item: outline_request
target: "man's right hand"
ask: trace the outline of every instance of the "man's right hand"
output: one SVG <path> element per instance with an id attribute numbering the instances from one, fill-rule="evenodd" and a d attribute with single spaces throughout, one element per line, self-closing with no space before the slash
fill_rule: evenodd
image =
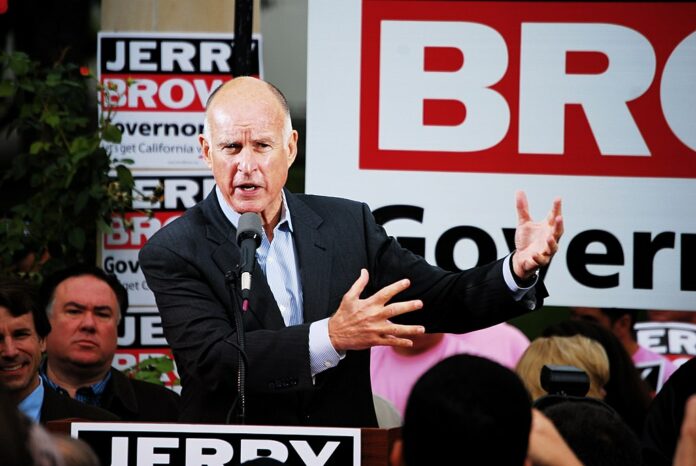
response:
<path id="1" fill-rule="evenodd" d="M 360 295 L 368 283 L 369 277 L 367 270 L 362 269 L 360 276 L 344 296 L 338 309 L 329 320 L 328 327 L 331 343 L 336 351 L 356 350 L 365 349 L 375 346 L 388 346 L 409 347 L 414 344 L 408 337 L 425 333 L 425 327 L 416 325 L 401 325 L 392 323 L 390 319 L 396 316 L 422 308 L 423 304 L 421 300 L 414 300 L 387 304 L 393 297 L 410 286 L 409 279 L 401 280 L 385 287 L 366 299 L 360 299 Z"/>

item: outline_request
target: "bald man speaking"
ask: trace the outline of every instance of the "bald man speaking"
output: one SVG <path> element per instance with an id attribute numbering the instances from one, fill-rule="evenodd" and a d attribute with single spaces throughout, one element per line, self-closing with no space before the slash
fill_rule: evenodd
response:
<path id="1" fill-rule="evenodd" d="M 204 132 L 199 138 L 203 156 L 214 175 L 216 186 L 207 198 L 153 236 L 140 251 L 140 264 L 157 301 L 165 336 L 172 348 L 182 383 L 182 422 L 222 423 L 237 396 L 238 351 L 233 311 L 243 306 L 239 289 L 228 292 L 224 275 L 240 263 L 240 249 L 234 239 L 241 214 L 257 212 L 262 222 L 261 244 L 256 251 L 256 271 L 247 311 L 242 314 L 246 336 L 246 423 L 258 424 L 372 427 L 377 425 L 370 387 L 369 348 L 376 345 L 411 346 L 409 337 L 427 332 L 461 333 L 493 325 L 539 307 L 547 293 L 536 272 L 555 254 L 563 228 L 560 199 L 555 200 L 547 218 L 537 223 L 530 218 L 525 194 L 517 193 L 518 222 L 514 253 L 493 263 L 456 273 L 442 270 L 402 247 L 377 224 L 366 204 L 344 199 L 290 193 L 284 186 L 297 153 L 298 132 L 293 129 L 287 102 L 281 92 L 269 83 L 248 76 L 227 81 L 210 96 L 206 109 Z"/>

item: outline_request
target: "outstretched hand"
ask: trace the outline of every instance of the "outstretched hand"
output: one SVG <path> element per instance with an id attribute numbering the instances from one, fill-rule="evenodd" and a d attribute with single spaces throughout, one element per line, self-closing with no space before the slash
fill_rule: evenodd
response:
<path id="1" fill-rule="evenodd" d="M 389 319 L 404 313 L 420 309 L 423 305 L 422 301 L 416 300 L 387 304 L 393 297 L 410 286 L 409 280 L 405 279 L 399 281 L 385 287 L 366 299 L 360 299 L 360 295 L 368 283 L 369 277 L 367 270 L 362 269 L 360 276 L 344 296 L 338 309 L 329 320 L 328 327 L 331 343 L 336 351 L 357 350 L 383 345 L 388 346 L 410 347 L 414 343 L 406 337 L 422 334 L 426 331 L 423 326 L 394 324 Z"/>
<path id="2" fill-rule="evenodd" d="M 561 213 L 561 198 L 555 198 L 552 208 L 544 221 L 535 222 L 531 219 L 526 194 L 520 190 L 516 194 L 516 204 L 518 219 L 518 223 L 515 234 L 515 243 L 516 251 L 512 258 L 513 271 L 518 278 L 523 279 L 529 278 L 541 267 L 548 265 L 551 259 L 558 249 L 558 243 L 563 233 L 563 219 Z"/>

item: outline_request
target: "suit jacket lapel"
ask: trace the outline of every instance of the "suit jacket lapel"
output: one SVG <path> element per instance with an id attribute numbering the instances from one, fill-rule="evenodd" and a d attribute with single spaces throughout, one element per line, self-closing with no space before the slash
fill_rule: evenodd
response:
<path id="1" fill-rule="evenodd" d="M 214 190 L 206 199 L 202 206 L 204 214 L 210 223 L 206 227 L 206 236 L 207 240 L 218 245 L 214 248 L 211 258 L 223 275 L 230 271 L 234 271 L 240 260 L 240 253 L 239 248 L 236 244 L 236 228 L 229 222 L 220 207 Z M 257 263 L 256 272 L 253 277 L 252 290 L 250 296 L 249 311 L 243 314 L 243 321 L 246 328 L 257 328 L 278 329 L 285 326 L 282 316 L 264 275 Z M 225 302 L 229 303 L 227 290 L 225 290 Z M 241 310 L 241 299 L 238 299 L 237 304 Z"/>
<path id="2" fill-rule="evenodd" d="M 314 211 L 296 196 L 286 190 L 286 197 L 293 221 L 294 232 L 293 236 L 296 248 L 303 293 L 304 321 L 308 323 L 328 317 L 327 311 L 329 292 L 327 281 L 331 266 L 331 258 L 327 249 L 328 239 L 323 237 L 319 229 L 323 219 Z"/>

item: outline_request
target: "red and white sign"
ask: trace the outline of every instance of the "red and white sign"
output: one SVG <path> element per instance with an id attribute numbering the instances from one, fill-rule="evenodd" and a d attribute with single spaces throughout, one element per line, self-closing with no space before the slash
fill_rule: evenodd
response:
<path id="1" fill-rule="evenodd" d="M 116 112 L 114 122 L 124 135 L 120 144 L 106 144 L 116 158 L 132 159 L 135 163 L 130 167 L 134 170 L 198 170 L 201 174 L 208 171 L 200 156 L 197 136 L 203 131 L 203 115 L 207 99 L 218 86 L 232 78 L 232 62 L 234 43 L 234 34 L 201 34 L 133 32 L 100 32 L 98 40 L 99 83 L 113 91 L 101 103 L 101 112 L 108 107 Z M 261 75 L 260 59 L 261 36 L 253 35 L 252 46 L 254 75 Z"/>
<path id="2" fill-rule="evenodd" d="M 504 255 L 511 249 L 510 234 L 515 225 L 514 190 L 526 190 L 534 218 L 544 218 L 554 196 L 563 197 L 566 232 L 560 251 L 547 271 L 548 304 L 696 310 L 696 177 L 696 3 L 624 2 L 503 2 L 374 0 L 325 2 L 310 0 L 309 28 L 306 192 L 361 199 L 379 212 L 388 232 L 415 246 L 431 262 L 449 268 L 463 269 Z"/>
<path id="3" fill-rule="evenodd" d="M 696 178 L 696 120 L 692 109 L 696 106 L 696 78 L 692 75 L 696 58 L 696 4 L 497 2 L 412 2 L 364 1 L 362 16 L 360 163 L 361 168 L 543 174 Z"/>

